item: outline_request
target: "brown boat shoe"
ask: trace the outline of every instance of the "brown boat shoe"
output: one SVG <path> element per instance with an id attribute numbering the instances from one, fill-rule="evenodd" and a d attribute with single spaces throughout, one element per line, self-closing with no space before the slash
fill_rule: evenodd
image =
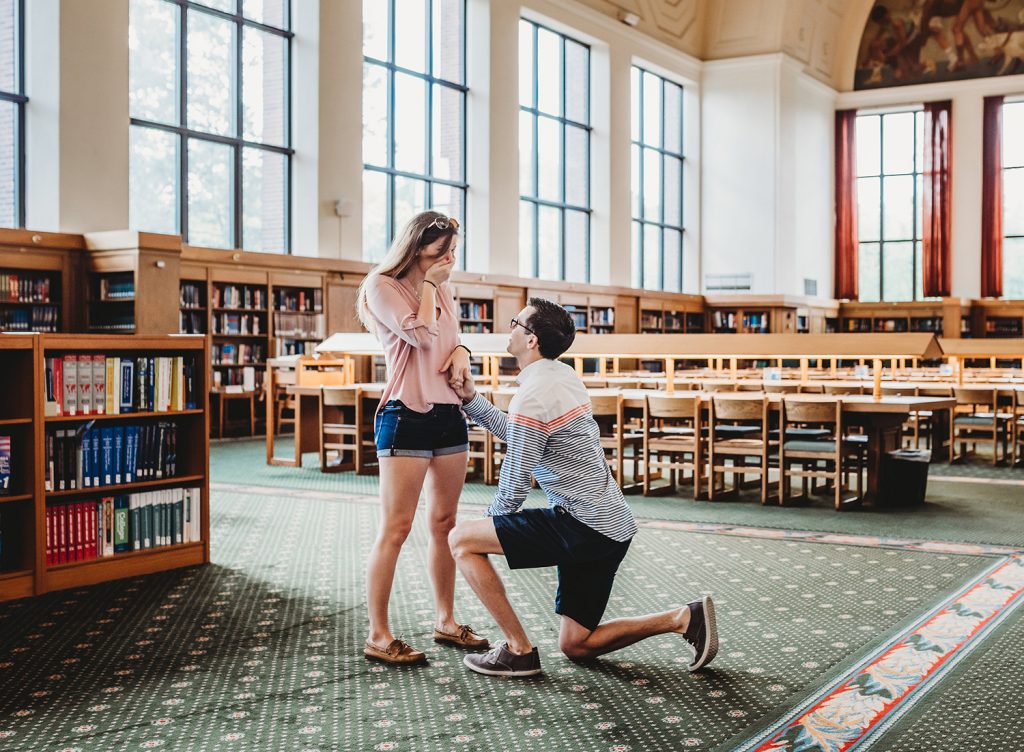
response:
<path id="1" fill-rule="evenodd" d="M 425 664 L 427 660 L 424 652 L 416 650 L 400 639 L 394 639 L 386 648 L 382 648 L 366 640 L 364 651 L 364 656 L 369 659 L 375 660 L 398 665 L 408 665 Z"/>
<path id="2" fill-rule="evenodd" d="M 434 642 L 451 644 L 456 646 L 474 649 L 489 649 L 489 643 L 487 639 L 476 634 L 469 625 L 457 625 L 457 632 L 453 634 L 445 632 L 435 629 L 433 635 Z"/>

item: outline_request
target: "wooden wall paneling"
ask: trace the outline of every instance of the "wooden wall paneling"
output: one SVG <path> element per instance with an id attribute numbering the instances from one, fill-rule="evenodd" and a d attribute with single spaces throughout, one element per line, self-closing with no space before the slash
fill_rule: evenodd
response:
<path id="1" fill-rule="evenodd" d="M 614 324 L 614 333 L 635 333 L 639 331 L 639 314 L 638 297 L 623 295 L 619 295 L 614 298 L 615 319 Z"/>
<path id="2" fill-rule="evenodd" d="M 141 249 L 138 251 L 136 272 L 135 331 L 136 335 L 164 335 L 177 333 L 179 329 L 179 298 L 181 275 L 179 253 L 159 250 Z"/>
<path id="3" fill-rule="evenodd" d="M 525 307 L 527 297 L 525 289 L 501 286 L 494 289 L 494 333 L 506 333 L 510 331 L 509 322 L 514 317 Z"/>

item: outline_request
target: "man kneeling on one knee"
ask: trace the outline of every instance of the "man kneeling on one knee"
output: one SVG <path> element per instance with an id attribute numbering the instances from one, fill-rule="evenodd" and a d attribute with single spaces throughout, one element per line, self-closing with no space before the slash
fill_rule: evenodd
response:
<path id="1" fill-rule="evenodd" d="M 664 613 L 601 622 L 618 567 L 638 527 L 606 462 L 587 391 L 573 369 L 557 360 L 570 346 L 575 338 L 575 325 L 564 308 L 543 299 L 533 298 L 514 320 L 507 350 L 520 365 L 519 386 L 506 415 L 478 394 L 471 380 L 458 391 L 467 414 L 506 444 L 497 493 L 485 519 L 460 522 L 448 537 L 458 568 L 493 617 L 507 639 L 488 652 L 466 655 L 464 661 L 469 669 L 486 675 L 529 676 L 541 673 L 540 658 L 508 600 L 504 586 L 488 555 L 503 554 L 510 568 L 559 567 L 555 609 L 561 618 L 559 641 L 561 651 L 572 660 L 591 659 L 655 635 L 677 631 L 695 653 L 688 669 L 695 670 L 709 663 L 717 654 L 718 642 L 713 601 L 709 596 Z M 548 498 L 548 508 L 520 509 L 530 489 L 533 475 Z"/>

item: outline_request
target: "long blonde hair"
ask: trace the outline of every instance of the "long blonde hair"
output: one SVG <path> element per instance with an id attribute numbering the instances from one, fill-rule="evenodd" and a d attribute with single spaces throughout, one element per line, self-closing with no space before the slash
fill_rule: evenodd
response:
<path id="1" fill-rule="evenodd" d="M 429 210 L 413 216 L 395 237 L 386 255 L 366 276 L 361 283 L 357 294 L 356 313 L 363 326 L 371 333 L 375 333 L 375 322 L 366 302 L 367 287 L 376 276 L 383 275 L 397 279 L 403 277 L 414 263 L 417 253 L 421 248 L 432 244 L 440 238 L 458 235 L 457 225 L 449 224 L 445 230 L 432 225 L 438 219 L 449 219 L 445 214 Z"/>

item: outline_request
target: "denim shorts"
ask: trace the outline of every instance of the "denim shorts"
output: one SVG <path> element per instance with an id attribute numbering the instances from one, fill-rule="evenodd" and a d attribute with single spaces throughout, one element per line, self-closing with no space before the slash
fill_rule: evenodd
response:
<path id="1" fill-rule="evenodd" d="M 459 404 L 436 404 L 430 411 L 423 413 L 412 410 L 399 400 L 389 400 L 376 414 L 374 432 L 378 457 L 398 456 L 427 458 L 469 451 L 467 424 Z"/>

